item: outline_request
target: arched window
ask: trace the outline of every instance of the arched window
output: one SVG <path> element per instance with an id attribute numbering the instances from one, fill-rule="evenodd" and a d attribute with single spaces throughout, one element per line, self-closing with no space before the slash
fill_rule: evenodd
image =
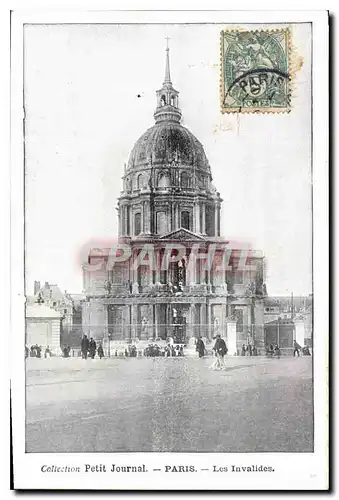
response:
<path id="1" fill-rule="evenodd" d="M 141 213 L 136 213 L 134 216 L 134 235 L 138 236 L 141 232 Z"/>
<path id="2" fill-rule="evenodd" d="M 175 96 L 172 95 L 170 99 L 171 106 L 174 106 L 175 108 L 176 104 Z"/>
<path id="3" fill-rule="evenodd" d="M 158 187 L 163 188 L 170 187 L 170 178 L 168 174 L 164 172 L 162 173 L 160 173 L 158 179 Z"/>
<path id="4" fill-rule="evenodd" d="M 184 171 L 181 175 L 181 187 L 184 188 L 188 188 L 189 186 L 189 177 L 187 173 L 185 172 Z"/>
<path id="5" fill-rule="evenodd" d="M 181 227 L 189 230 L 190 228 L 190 213 L 187 211 L 182 211 L 181 214 Z"/>
<path id="6" fill-rule="evenodd" d="M 167 230 L 167 222 L 166 213 L 162 211 L 163 212 L 157 212 L 156 217 L 156 230 L 157 234 L 163 235 L 166 234 Z"/>
<path id="7" fill-rule="evenodd" d="M 142 176 L 143 178 L 142 174 L 139 174 L 137 177 L 136 187 L 138 190 L 142 188 L 143 187 L 142 180 Z"/>
<path id="8" fill-rule="evenodd" d="M 165 106 L 166 104 L 166 97 L 167 96 L 163 95 L 162 94 L 160 102 L 161 106 Z"/>

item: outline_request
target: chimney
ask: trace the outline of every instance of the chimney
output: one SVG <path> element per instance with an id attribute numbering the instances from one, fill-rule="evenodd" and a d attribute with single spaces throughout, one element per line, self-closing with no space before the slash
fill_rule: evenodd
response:
<path id="1" fill-rule="evenodd" d="M 34 281 L 34 295 L 36 295 L 39 291 L 41 287 L 40 281 Z"/>

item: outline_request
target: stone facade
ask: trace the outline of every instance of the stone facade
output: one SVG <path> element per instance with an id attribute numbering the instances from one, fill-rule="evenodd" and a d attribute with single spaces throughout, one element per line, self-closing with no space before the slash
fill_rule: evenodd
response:
<path id="1" fill-rule="evenodd" d="M 255 342 L 259 347 L 264 345 L 263 316 L 263 299 L 265 292 L 263 281 L 263 254 L 259 251 L 246 252 L 246 259 L 242 249 L 235 249 L 220 233 L 220 214 L 222 199 L 212 183 L 211 169 L 202 145 L 189 130 L 180 124 L 179 92 L 174 89 L 170 78 L 169 53 L 167 48 L 165 79 L 162 87 L 156 94 L 155 124 L 140 137 L 133 148 L 123 176 L 123 189 L 118 200 L 119 230 L 118 246 L 127 258 L 120 258 L 114 249 L 100 250 L 100 264 L 97 256 L 89 255 L 88 266 L 84 266 L 84 286 L 87 299 L 83 309 L 83 331 L 101 341 L 109 338 L 120 341 L 175 338 L 177 342 L 187 342 L 189 338 L 201 336 L 211 340 L 217 333 L 227 338 L 228 324 L 236 329 L 231 342 L 239 348 L 245 342 Z M 233 314 L 234 322 L 227 321 Z M 96 266 L 90 266 L 95 259 Z"/>

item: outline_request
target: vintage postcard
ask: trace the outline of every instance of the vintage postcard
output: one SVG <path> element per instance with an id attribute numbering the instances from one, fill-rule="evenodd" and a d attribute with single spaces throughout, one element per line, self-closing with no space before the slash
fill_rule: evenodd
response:
<path id="1" fill-rule="evenodd" d="M 323 12 L 117 11 L 66 13 L 62 12 L 13 12 L 11 29 L 12 205 L 12 319 L 13 363 L 12 382 L 14 485 L 16 489 L 182 490 L 323 490 L 328 488 L 328 428 L 327 371 L 328 329 L 326 205 L 327 201 L 328 81 L 327 13 Z"/>

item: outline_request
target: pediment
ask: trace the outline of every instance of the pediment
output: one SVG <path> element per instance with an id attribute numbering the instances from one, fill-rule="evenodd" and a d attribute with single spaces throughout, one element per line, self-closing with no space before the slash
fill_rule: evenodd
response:
<path id="1" fill-rule="evenodd" d="M 179 228 L 179 229 L 164 235 L 159 238 L 165 240 L 186 241 L 206 241 L 204 237 L 200 235 L 194 233 L 184 228 Z"/>

